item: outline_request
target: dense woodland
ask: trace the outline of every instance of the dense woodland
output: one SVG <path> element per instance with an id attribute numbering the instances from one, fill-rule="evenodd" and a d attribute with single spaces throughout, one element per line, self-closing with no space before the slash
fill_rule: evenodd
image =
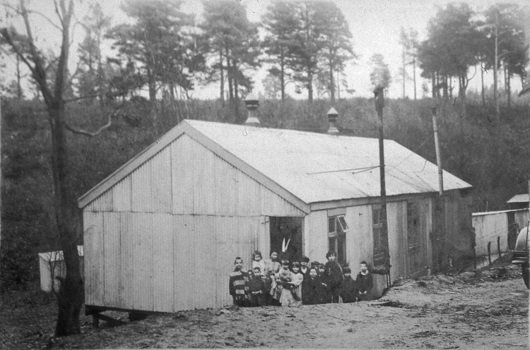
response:
<path id="1" fill-rule="evenodd" d="M 356 56 L 347 22 L 335 3 L 328 1 L 272 1 L 259 24 L 247 20 L 246 10 L 238 0 L 204 1 L 204 18 L 200 22 L 182 11 L 180 1 L 123 1 L 122 9 L 131 21 L 114 26 L 97 2 L 91 4 L 84 17 L 75 15 L 74 1 L 54 0 L 56 18 L 46 18 L 55 25 L 61 38 L 60 50 L 39 47 L 33 36 L 32 17 L 46 17 L 21 0 L 15 6 L 6 6 L 9 21 L 18 20 L 18 26 L 0 27 L 0 56 L 15 58 L 15 75 L 1 81 L 2 101 L 2 207 L 1 288 L 25 288 L 34 284 L 38 276 L 36 252 L 59 249 L 64 250 L 68 273 L 60 295 L 57 335 L 79 333 L 79 325 L 75 322 L 81 302 L 76 245 L 82 241 L 77 198 L 184 118 L 242 123 L 247 116 L 242 102 L 257 84 L 252 78 L 258 68 L 267 70 L 259 114 L 263 126 L 323 132 L 327 129 L 326 111 L 333 106 L 339 111 L 341 132 L 348 135 L 376 137 L 378 125 L 373 98 L 344 98 L 349 88 L 342 78 L 347 63 L 355 62 Z M 511 89 L 512 79 L 524 79 L 528 58 L 523 12 L 519 5 L 496 5 L 479 14 L 466 3 L 446 5 L 430 20 L 424 41 L 413 28 L 402 29 L 400 42 L 403 52 L 400 77 L 391 77 L 383 56 L 374 53 L 370 77 L 375 91 L 384 91 L 393 80 L 403 83 L 403 99 L 386 99 L 384 111 L 385 137 L 394 139 L 435 163 L 431 115 L 432 106 L 437 106 L 444 168 L 474 185 L 473 210 L 480 211 L 504 208 L 505 201 L 514 194 L 524 192 L 530 168 L 530 114 L 528 96 L 517 96 Z M 217 84 L 220 93 L 210 100 L 191 99 L 193 90 L 212 83 Z M 71 46 L 72 18 L 79 19 L 84 36 L 75 52 Z M 467 90 L 470 79 L 481 79 L 481 91 L 470 94 Z M 304 92 L 307 100 L 294 99 L 286 93 L 291 82 L 296 93 Z M 484 74 L 494 74 L 494 86 L 484 86 Z M 405 98 L 405 84 L 413 85 L 413 98 Z M 433 97 L 420 99 L 416 93 L 421 90 Z M 29 81 L 35 90 L 23 89 L 24 81 Z M 67 64 L 70 59 L 76 62 L 75 70 Z M 113 50 L 107 53 L 103 48 L 110 43 Z"/>

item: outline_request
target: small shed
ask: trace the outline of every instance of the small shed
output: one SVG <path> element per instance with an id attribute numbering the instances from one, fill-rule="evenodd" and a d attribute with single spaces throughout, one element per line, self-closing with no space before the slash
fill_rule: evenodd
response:
<path id="1" fill-rule="evenodd" d="M 293 257 L 304 255 L 323 262 L 328 249 L 336 250 L 340 263 L 349 263 L 355 274 L 360 261 L 365 260 L 374 266 L 381 255 L 381 210 L 377 139 L 191 120 L 185 120 L 171 130 L 80 198 L 79 205 L 83 212 L 85 259 L 85 302 L 88 307 L 113 309 L 170 312 L 196 308 L 219 307 L 232 303 L 228 288 L 228 274 L 232 270 L 234 257 L 241 256 L 248 265 L 252 250 L 260 249 L 266 257 L 271 251 L 281 251 L 282 243 L 290 241 L 288 252 Z M 436 204 L 438 193 L 438 173 L 435 165 L 394 141 L 385 139 L 387 210 L 392 280 L 424 273 L 439 260 L 457 259 L 472 254 L 472 240 L 469 184 L 444 170 L 446 237 L 437 234 Z"/>
<path id="2" fill-rule="evenodd" d="M 521 194 L 517 194 L 515 195 L 507 201 L 507 205 L 508 204 L 510 209 L 520 209 L 529 208 L 529 206 L 530 198 L 528 193 L 525 193 Z"/>

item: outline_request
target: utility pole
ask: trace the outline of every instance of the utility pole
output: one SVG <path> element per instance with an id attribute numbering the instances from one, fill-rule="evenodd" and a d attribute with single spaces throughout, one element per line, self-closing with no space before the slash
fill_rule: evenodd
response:
<path id="1" fill-rule="evenodd" d="M 445 225 L 445 209 L 443 177 L 443 172 L 442 161 L 439 143 L 437 121 L 436 110 L 435 106 L 431 108 L 432 114 L 432 118 L 434 138 L 436 159 L 438 168 L 438 172 L 439 192 L 437 209 L 438 213 L 438 219 L 439 233 L 436 238 L 437 248 L 437 258 L 438 270 L 440 270 L 443 264 L 443 258 L 445 255 L 445 242 L 446 238 Z"/>
<path id="2" fill-rule="evenodd" d="M 384 98 L 384 88 L 379 86 L 374 91 L 374 98 L 375 108 L 379 118 L 379 155 L 380 167 L 379 165 L 380 175 L 381 207 L 382 223 L 382 238 L 384 246 L 384 264 L 388 274 L 388 278 L 387 282 L 390 286 L 390 266 L 391 268 L 389 250 L 387 217 L 386 188 L 385 171 L 384 148 L 383 116 Z"/>
<path id="3" fill-rule="evenodd" d="M 2 97 L 0 94 L 0 189 L 2 188 L 3 182 L 3 176 L 2 165 L 3 167 L 2 160 L 2 131 L 2 123 L 3 119 L 2 114 Z M 1 221 L 3 220 L 0 220 L 0 247 L 1 249 L 2 237 L 2 226 Z M 0 213 L 2 213 L 2 206 L 1 195 L 0 198 Z M 1 272 L 0 270 L 0 274 L 1 276 Z"/>

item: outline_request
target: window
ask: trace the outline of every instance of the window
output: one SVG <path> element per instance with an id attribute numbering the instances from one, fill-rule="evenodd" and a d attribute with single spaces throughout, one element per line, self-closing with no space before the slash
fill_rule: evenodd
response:
<path id="1" fill-rule="evenodd" d="M 335 251 L 337 255 L 337 260 L 339 264 L 344 265 L 347 263 L 346 256 L 346 233 L 349 229 L 345 219 L 345 215 L 329 216 L 328 219 L 328 238 L 329 250 Z"/>
<path id="2" fill-rule="evenodd" d="M 373 260 L 375 266 L 384 264 L 385 260 L 385 239 L 383 229 L 383 224 L 382 205 L 372 205 L 372 216 L 373 250 Z"/>

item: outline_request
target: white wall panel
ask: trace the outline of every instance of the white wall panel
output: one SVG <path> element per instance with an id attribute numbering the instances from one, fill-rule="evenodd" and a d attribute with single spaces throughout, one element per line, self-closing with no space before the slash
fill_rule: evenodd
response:
<path id="1" fill-rule="evenodd" d="M 104 278 L 105 283 L 104 290 L 104 301 L 105 305 L 119 305 L 119 278 L 121 273 L 120 252 L 120 213 L 104 212 L 106 213 L 102 213 L 104 230 L 103 230 Z"/>

